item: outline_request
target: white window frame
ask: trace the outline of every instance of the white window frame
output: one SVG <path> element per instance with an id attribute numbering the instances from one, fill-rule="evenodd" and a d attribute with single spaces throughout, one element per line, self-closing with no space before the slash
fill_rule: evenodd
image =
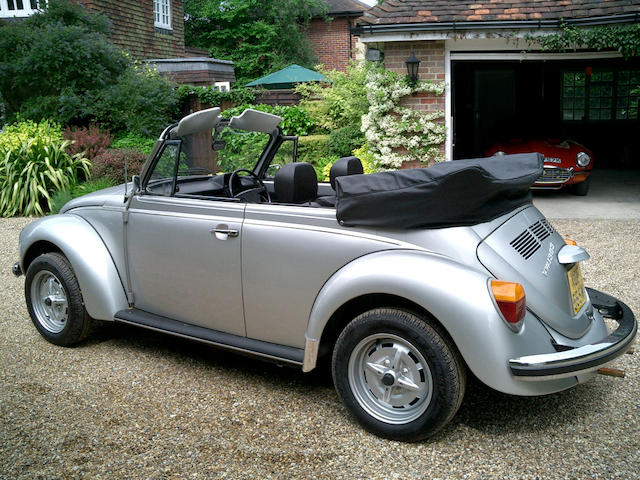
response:
<path id="1" fill-rule="evenodd" d="M 230 91 L 230 82 L 228 81 L 220 81 L 218 82 L 214 82 L 214 85 L 213 85 L 216 90 L 221 92 Z"/>
<path id="2" fill-rule="evenodd" d="M 0 0 L 0 18 L 9 18 L 16 17 L 20 18 L 27 17 L 31 16 L 39 10 L 38 8 L 31 8 L 31 0 L 22 0 L 23 8 L 18 9 L 18 0 Z M 9 1 L 13 4 L 14 8 L 13 10 L 9 10 Z M 42 0 L 35 2 L 39 5 L 46 3 Z"/>
<path id="3" fill-rule="evenodd" d="M 171 4 L 171 0 L 153 0 L 154 24 L 155 27 L 168 30 L 172 30 L 172 19 Z"/>

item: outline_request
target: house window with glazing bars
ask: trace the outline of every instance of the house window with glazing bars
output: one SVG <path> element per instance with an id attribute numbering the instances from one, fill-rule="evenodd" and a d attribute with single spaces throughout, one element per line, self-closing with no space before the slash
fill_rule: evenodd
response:
<path id="1" fill-rule="evenodd" d="M 640 70 L 594 70 L 589 74 L 585 71 L 562 72 L 562 120 L 570 121 L 590 120 L 594 121 L 625 120 L 639 120 L 640 86 Z"/>
<path id="2" fill-rule="evenodd" d="M 154 0 L 153 4 L 154 6 L 154 25 L 159 28 L 166 29 L 172 29 L 171 22 L 171 17 L 170 0 Z"/>
<path id="3" fill-rule="evenodd" d="M 37 0 L 0 0 L 0 18 L 19 17 L 26 17 L 32 15 L 38 10 L 39 6 L 44 4 L 45 2 L 41 0 L 39 3 Z"/>

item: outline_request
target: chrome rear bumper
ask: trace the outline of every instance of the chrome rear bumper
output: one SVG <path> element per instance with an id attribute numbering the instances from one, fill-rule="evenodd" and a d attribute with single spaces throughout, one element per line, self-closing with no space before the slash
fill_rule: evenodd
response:
<path id="1" fill-rule="evenodd" d="M 511 372 L 518 380 L 533 381 L 541 381 L 574 376 L 594 371 L 623 354 L 631 345 L 637 332 L 637 323 L 633 313 L 624 303 L 608 295 L 593 289 L 587 288 L 587 292 L 593 305 L 603 317 L 614 319 L 618 322 L 618 328 L 612 333 L 598 342 L 569 350 L 552 353 L 525 356 L 509 360 L 509 365 Z"/>

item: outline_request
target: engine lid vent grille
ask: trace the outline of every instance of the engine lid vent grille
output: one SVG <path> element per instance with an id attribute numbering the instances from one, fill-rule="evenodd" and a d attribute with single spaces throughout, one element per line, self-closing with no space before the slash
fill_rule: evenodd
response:
<path id="1" fill-rule="evenodd" d="M 540 247 L 542 242 L 552 234 L 555 230 L 546 219 L 541 219 L 530 226 L 510 242 L 510 244 L 520 255 L 526 259 L 529 259 Z"/>

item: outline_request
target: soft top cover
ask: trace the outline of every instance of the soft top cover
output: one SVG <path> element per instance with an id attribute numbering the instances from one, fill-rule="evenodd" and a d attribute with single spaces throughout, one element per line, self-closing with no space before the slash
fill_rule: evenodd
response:
<path id="1" fill-rule="evenodd" d="M 337 194 L 336 215 L 339 222 L 346 226 L 362 226 L 397 229 L 446 227 L 471 225 L 489 221 L 515 208 L 531 202 L 530 186 L 543 173 L 543 155 L 536 153 L 529 153 L 445 162 L 426 168 L 378 173 L 374 174 L 342 176 L 336 179 L 336 190 Z"/>

